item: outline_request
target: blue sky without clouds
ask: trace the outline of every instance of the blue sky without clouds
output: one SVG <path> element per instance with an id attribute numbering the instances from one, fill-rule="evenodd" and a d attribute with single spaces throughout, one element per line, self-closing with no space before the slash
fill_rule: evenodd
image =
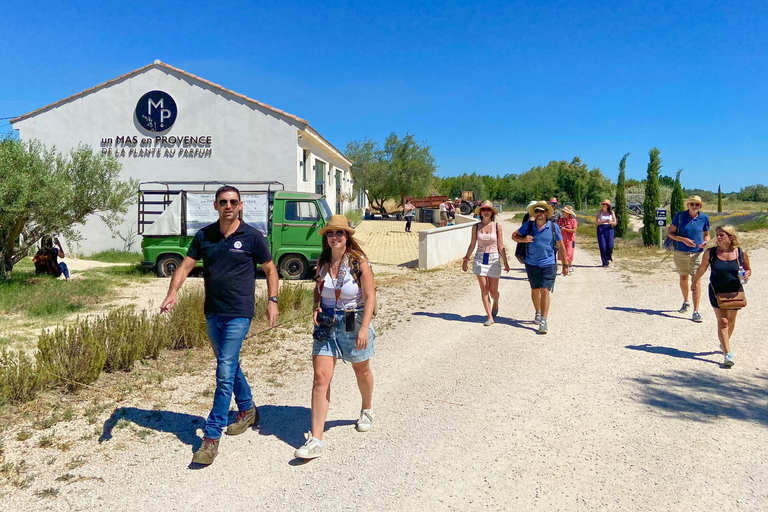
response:
<path id="1" fill-rule="evenodd" d="M 18 116 L 148 64 L 157 59 L 305 119 L 342 151 L 349 140 L 366 138 L 382 141 L 390 132 L 411 133 L 431 146 L 442 176 L 471 172 L 491 175 L 523 172 L 532 167 L 577 156 L 615 181 L 620 158 L 629 151 L 628 177 L 643 179 L 651 146 L 661 150 L 663 174 L 672 175 L 682 167 L 684 187 L 731 191 L 755 183 L 768 184 L 768 148 L 765 125 L 768 112 L 768 3 L 761 1 L 678 1 L 396 2 L 297 2 L 4 2 L 0 9 L 0 117 Z M 0 132 L 11 130 L 7 121 L 0 119 Z"/>

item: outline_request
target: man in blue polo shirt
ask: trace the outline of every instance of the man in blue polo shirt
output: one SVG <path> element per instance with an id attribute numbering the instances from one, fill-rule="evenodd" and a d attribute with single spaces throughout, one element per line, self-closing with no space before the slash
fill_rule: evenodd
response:
<path id="1" fill-rule="evenodd" d="M 554 214 L 554 209 L 551 204 L 544 201 L 539 201 L 529 205 L 527 209 L 531 220 L 525 223 L 516 231 L 512 234 L 512 238 L 516 243 L 528 243 L 525 267 L 531 289 L 531 296 L 535 311 L 534 323 L 538 323 L 538 334 L 544 334 L 548 332 L 547 318 L 550 301 L 550 294 L 553 288 L 557 272 L 557 265 L 555 256 L 556 248 L 563 263 L 563 276 L 568 275 L 569 262 L 566 253 L 559 226 L 547 219 Z"/>
<path id="2" fill-rule="evenodd" d="M 690 308 L 689 295 L 689 276 L 695 275 L 700 264 L 702 252 L 706 249 L 710 239 L 709 233 L 710 223 L 708 216 L 700 211 L 704 203 L 699 196 L 692 196 L 685 201 L 686 210 L 677 213 L 674 217 L 668 233 L 669 238 L 676 241 L 676 249 L 674 253 L 674 263 L 679 276 L 679 283 L 684 301 L 679 313 L 685 313 Z M 693 299 L 693 308 L 692 321 L 697 322 L 702 322 L 702 318 L 699 312 L 699 307 L 701 292 L 701 286 L 692 291 Z"/>
<path id="3" fill-rule="evenodd" d="M 252 399 L 251 390 L 240 367 L 239 356 L 243 341 L 249 330 L 254 311 L 255 295 L 255 271 L 258 263 L 265 272 L 269 297 L 267 315 L 270 326 L 274 328 L 278 314 L 277 293 L 280 279 L 264 236 L 257 230 L 238 219 L 242 204 L 239 191 L 232 186 L 223 186 L 216 191 L 214 206 L 219 215 L 219 221 L 203 228 L 197 232 L 184 260 L 173 275 L 167 296 L 161 305 L 161 312 L 171 311 L 177 301 L 177 293 L 190 271 L 195 267 L 198 260 L 203 259 L 205 295 L 204 310 L 206 317 L 208 336 L 217 359 L 216 386 L 212 409 L 205 424 L 203 443 L 193 456 L 192 463 L 210 465 L 218 453 L 219 441 L 228 418 L 229 407 L 233 393 L 239 411 L 236 421 L 227 427 L 227 434 L 236 435 L 244 432 L 258 420 L 258 413 Z"/>

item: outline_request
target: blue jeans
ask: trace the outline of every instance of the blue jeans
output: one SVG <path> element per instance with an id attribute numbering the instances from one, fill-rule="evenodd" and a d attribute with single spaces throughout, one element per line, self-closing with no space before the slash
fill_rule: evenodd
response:
<path id="1" fill-rule="evenodd" d="M 63 273 L 66 279 L 69 279 L 70 275 L 69 276 L 69 271 L 67 265 L 63 262 L 59 262 L 58 265 L 60 272 L 56 277 L 58 277 Z"/>
<path id="2" fill-rule="evenodd" d="M 204 428 L 204 437 L 211 439 L 219 439 L 227 423 L 230 403 L 233 393 L 239 411 L 245 411 L 254 407 L 251 391 L 239 364 L 239 356 L 243 341 L 250 327 L 251 319 L 242 317 L 230 317 L 214 314 L 206 315 L 207 331 L 213 351 L 217 358 L 216 385 L 212 409 L 209 415 Z"/>

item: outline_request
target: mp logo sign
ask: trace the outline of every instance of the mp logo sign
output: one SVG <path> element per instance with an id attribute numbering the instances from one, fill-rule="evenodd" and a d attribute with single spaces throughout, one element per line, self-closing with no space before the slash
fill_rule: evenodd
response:
<path id="1" fill-rule="evenodd" d="M 175 102 L 169 94 L 163 91 L 155 90 L 144 94 L 139 100 L 136 106 L 135 113 L 136 119 L 142 127 L 151 132 L 164 132 L 170 129 L 173 125 L 177 116 L 177 107 Z"/>

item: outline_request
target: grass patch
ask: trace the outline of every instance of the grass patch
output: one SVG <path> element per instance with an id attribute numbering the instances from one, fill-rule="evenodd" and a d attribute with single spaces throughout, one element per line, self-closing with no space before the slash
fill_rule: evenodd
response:
<path id="1" fill-rule="evenodd" d="M 67 281 L 54 278 L 50 276 L 36 276 L 34 272 L 14 270 L 9 280 L 0 282 L 0 314 L 22 313 L 35 318 L 47 318 L 66 315 L 84 310 L 88 306 L 95 305 L 99 300 L 107 295 L 110 289 L 109 283 L 106 278 L 98 279 L 86 279 Z"/>
<path id="2" fill-rule="evenodd" d="M 59 490 L 55 488 L 49 487 L 35 493 L 35 495 L 41 498 L 48 498 L 52 499 L 57 497 L 59 493 Z"/>
<path id="3" fill-rule="evenodd" d="M 142 259 L 142 254 L 133 252 L 113 250 L 108 250 L 104 251 L 101 251 L 88 256 L 81 256 L 81 259 L 111 263 L 118 263 L 139 264 Z"/>
<path id="4" fill-rule="evenodd" d="M 20 441 L 25 441 L 32 437 L 32 433 L 30 431 L 26 430 L 21 430 L 17 435 L 17 440 Z"/>

